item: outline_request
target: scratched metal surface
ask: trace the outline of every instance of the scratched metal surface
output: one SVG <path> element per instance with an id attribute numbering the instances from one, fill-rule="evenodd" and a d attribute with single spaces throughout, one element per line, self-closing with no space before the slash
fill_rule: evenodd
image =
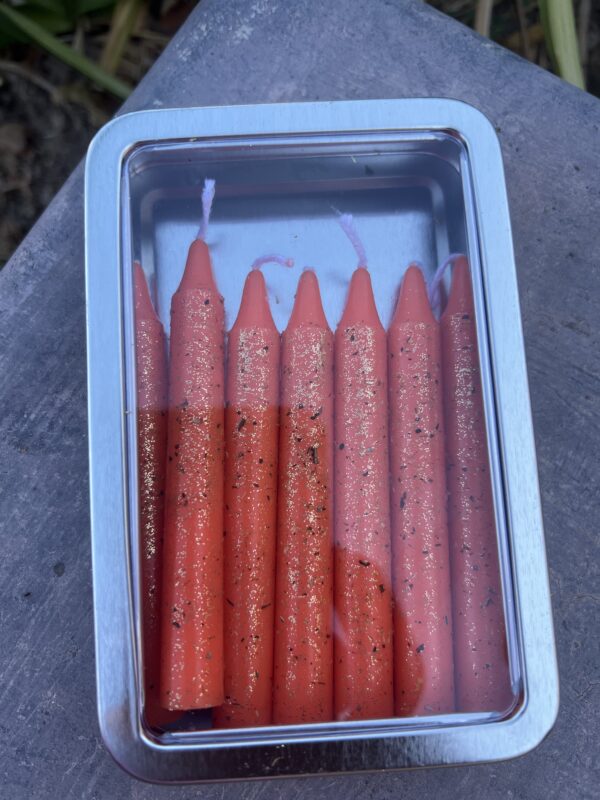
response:
<path id="1" fill-rule="evenodd" d="M 115 765 L 102 747 L 95 720 L 86 448 L 83 275 L 82 172 L 77 170 L 0 276 L 0 548 L 0 671 L 2 796 L 33 799 L 55 797 L 89 800 L 140 798 L 229 798 L 414 797 L 560 798 L 593 798 L 600 778 L 596 749 L 599 735 L 600 659 L 597 615 L 600 599 L 597 518 L 600 435 L 600 347 L 598 324 L 600 241 L 597 234 L 600 103 L 432 11 L 418 0 L 371 0 L 289 3 L 285 0 L 228 1 L 204 0 L 129 102 L 127 108 L 250 102 L 444 95 L 468 101 L 486 113 L 498 130 L 504 154 L 520 288 L 547 539 L 562 686 L 562 708 L 554 731 L 534 753 L 507 764 L 410 772 L 177 788 L 153 787 L 132 780 Z"/>

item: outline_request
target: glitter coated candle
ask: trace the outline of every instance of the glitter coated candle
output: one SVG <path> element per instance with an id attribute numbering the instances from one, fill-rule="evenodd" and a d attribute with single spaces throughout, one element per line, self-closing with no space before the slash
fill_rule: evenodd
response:
<path id="1" fill-rule="evenodd" d="M 181 284 L 172 299 L 169 377 L 169 400 L 162 619 L 161 700 L 170 709 L 200 709 L 219 705 L 224 701 L 223 680 L 223 449 L 224 427 L 224 326 L 223 301 L 217 290 L 206 244 L 198 239 L 191 244 Z"/>
<path id="2" fill-rule="evenodd" d="M 163 536 L 168 387 L 166 340 L 163 327 L 154 310 L 143 270 L 139 262 L 134 262 L 135 342 L 136 366 L 137 409 L 138 498 L 141 564 L 143 666 L 146 718 L 151 725 L 158 726 L 169 721 L 173 715 L 161 708 L 159 701 L 160 663 L 160 607 Z"/>
<path id="3" fill-rule="evenodd" d="M 300 279 L 294 306 L 287 328 L 282 337 L 282 354 L 277 561 L 276 580 L 274 693 L 274 723 L 306 723 L 332 720 L 333 711 L 333 518 L 332 499 L 333 461 L 333 336 L 324 316 L 316 274 L 305 270 Z"/>
<path id="4" fill-rule="evenodd" d="M 387 359 L 386 335 L 377 313 L 368 271 L 360 266 L 353 274 L 345 309 L 335 335 L 335 676 L 335 719 L 369 719 L 393 716 L 393 643 L 389 484 Z"/>
<path id="5" fill-rule="evenodd" d="M 430 307 L 423 275 L 418 267 L 410 265 L 404 277 L 398 301 L 388 334 L 391 470 L 391 489 L 394 613 L 395 709 L 397 716 L 426 715 L 451 712 L 454 708 L 454 672 L 452 642 L 452 612 L 450 586 L 450 560 L 448 536 L 440 330 Z"/>
<path id="6" fill-rule="evenodd" d="M 502 594 L 483 405 L 474 307 L 468 263 L 463 256 L 455 261 L 449 299 L 441 320 L 448 489 L 449 495 L 448 515 L 451 549 L 451 555 L 456 695 L 456 710 L 463 712 L 502 711 L 509 707 L 511 700 Z"/>
<path id="7" fill-rule="evenodd" d="M 225 703 L 213 712 L 213 721 L 216 727 L 241 727 L 270 724 L 272 717 L 273 659 L 273 630 L 275 595 L 275 554 L 277 511 L 277 486 L 279 374 L 280 336 L 274 324 L 268 302 L 264 277 L 260 271 L 252 270 L 247 277 L 237 318 L 229 334 L 225 422 L 225 499 L 224 550 L 224 681 Z"/>

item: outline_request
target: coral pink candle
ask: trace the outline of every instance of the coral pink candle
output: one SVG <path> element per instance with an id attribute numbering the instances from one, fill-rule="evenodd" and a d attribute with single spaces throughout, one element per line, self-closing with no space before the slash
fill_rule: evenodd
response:
<path id="1" fill-rule="evenodd" d="M 159 700 L 160 658 L 160 605 L 164 510 L 165 466 L 167 426 L 167 399 L 168 393 L 166 341 L 164 331 L 153 307 L 144 273 L 138 261 L 134 263 L 135 332 L 137 399 L 137 434 L 139 518 L 141 561 L 143 665 L 145 696 L 145 713 L 150 724 L 155 726 L 168 722 L 172 714 L 161 708 Z"/>
<path id="2" fill-rule="evenodd" d="M 422 715 L 450 712 L 454 709 L 454 674 L 452 640 L 452 614 L 450 584 L 450 561 L 446 506 L 444 423 L 442 402 L 441 349 L 439 326 L 431 311 L 423 275 L 417 267 L 410 266 L 404 277 L 398 302 L 388 333 L 390 395 L 390 418 L 394 608 L 395 707 L 397 716 Z"/>
<path id="3" fill-rule="evenodd" d="M 497 542 L 490 478 L 473 301 L 468 263 L 462 256 L 455 263 L 449 300 L 441 319 L 449 506 L 448 511 L 451 551 L 456 697 L 458 711 L 502 711 L 510 705 L 511 697 Z"/>
<path id="4" fill-rule="evenodd" d="M 332 489 L 333 469 L 333 337 L 323 312 L 317 279 L 313 271 L 305 271 L 301 277 L 291 318 L 282 339 L 282 361 L 279 472 L 279 497 L 276 587 L 274 686 L 274 723 L 305 723 L 331 720 L 333 712 L 333 529 Z"/>
<path id="5" fill-rule="evenodd" d="M 224 324 L 223 303 L 213 277 L 208 248 L 202 240 L 195 240 L 190 248 L 182 280 L 172 300 L 169 378 L 169 400 L 162 619 L 161 700 L 170 709 L 206 708 L 219 705 L 224 701 L 223 680 L 223 518 Z"/>
<path id="6" fill-rule="evenodd" d="M 335 714 L 337 719 L 361 719 L 380 718 L 393 715 L 393 642 L 389 491 L 387 369 L 386 336 L 376 310 L 369 273 L 361 266 L 352 276 L 346 307 L 335 334 L 335 502 L 335 609 L 336 613 L 335 666 Z"/>
<path id="7" fill-rule="evenodd" d="M 213 722 L 218 727 L 237 727 L 270 724 L 272 717 L 273 627 L 275 596 L 275 555 L 277 508 L 277 466 L 280 338 L 270 312 L 263 275 L 254 269 L 247 278 L 237 319 L 229 334 L 225 427 L 224 652 L 225 703 L 213 712 Z"/>

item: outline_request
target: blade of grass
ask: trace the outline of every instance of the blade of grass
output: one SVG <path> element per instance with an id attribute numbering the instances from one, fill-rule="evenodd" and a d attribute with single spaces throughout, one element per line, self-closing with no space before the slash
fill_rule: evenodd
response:
<path id="1" fill-rule="evenodd" d="M 61 0 L 28 0 L 27 2 L 19 5 L 21 11 L 26 14 L 30 8 L 40 8 L 58 15 L 66 16 L 66 10 Z"/>
<path id="2" fill-rule="evenodd" d="M 573 7 L 571 0 L 539 0 L 541 19 L 550 56 L 559 75 L 565 80 L 581 88 L 586 89 L 579 54 Z"/>
<path id="3" fill-rule="evenodd" d="M 131 91 L 131 87 L 108 73 L 92 61 L 74 50 L 46 31 L 40 26 L 4 3 L 0 3 L 0 19 L 6 20 L 25 34 L 37 44 L 78 71 L 83 75 L 121 99 L 126 99 Z"/>
<path id="4" fill-rule="evenodd" d="M 103 48 L 100 60 L 100 66 L 109 73 L 114 74 L 119 66 L 124 50 L 137 22 L 141 6 L 141 0 L 118 0 L 113 13 L 109 33 Z"/>
<path id="5" fill-rule="evenodd" d="M 72 29 L 72 22 L 63 14 L 49 11 L 42 7 L 28 4 L 20 8 L 21 13 L 29 18 L 49 32 L 55 34 L 66 33 Z M 18 28 L 6 20 L 2 25 L 0 31 L 0 49 L 14 42 L 28 42 L 29 38 Z"/>
<path id="6" fill-rule="evenodd" d="M 494 0 L 478 0 L 475 16 L 474 29 L 480 34 L 489 38 L 490 34 L 492 14 L 493 10 Z"/>

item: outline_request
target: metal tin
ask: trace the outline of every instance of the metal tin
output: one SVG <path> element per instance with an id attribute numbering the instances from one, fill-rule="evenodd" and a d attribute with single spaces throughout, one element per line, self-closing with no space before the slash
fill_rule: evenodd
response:
<path id="1" fill-rule="evenodd" d="M 91 505 L 98 711 L 102 736 L 115 759 L 133 775 L 157 782 L 190 782 L 481 762 L 519 756 L 537 745 L 552 727 L 558 710 L 558 681 L 537 474 L 511 232 L 500 147 L 492 126 L 480 112 L 458 101 L 421 99 L 164 110 L 134 113 L 117 118 L 99 132 L 89 149 L 86 171 L 86 274 Z M 375 292 L 384 325 L 391 319 L 390 270 L 396 286 L 406 265 L 416 257 L 431 269 L 451 251 L 468 252 L 472 270 L 482 379 L 513 688 L 518 701 L 506 717 L 493 713 L 225 730 L 208 729 L 157 734 L 146 728 L 141 714 L 139 573 L 138 568 L 135 431 L 135 389 L 132 377 L 133 321 L 130 268 L 133 257 L 142 256 L 145 269 L 156 276 L 154 289 L 161 317 L 168 325 L 168 302 L 181 273 L 159 269 L 161 263 L 182 263 L 198 217 L 199 186 L 206 173 L 217 179 L 224 210 L 216 212 L 211 228 L 217 241 L 216 260 L 233 267 L 216 274 L 230 310 L 238 307 L 243 277 L 253 257 L 277 249 L 323 267 L 325 312 L 332 324 L 341 314 L 339 270 L 349 259 L 331 233 L 331 205 L 354 212 L 369 249 Z M 272 297 L 275 322 L 281 330 L 289 313 L 290 291 Z M 219 236 L 226 227 L 236 235 Z"/>

